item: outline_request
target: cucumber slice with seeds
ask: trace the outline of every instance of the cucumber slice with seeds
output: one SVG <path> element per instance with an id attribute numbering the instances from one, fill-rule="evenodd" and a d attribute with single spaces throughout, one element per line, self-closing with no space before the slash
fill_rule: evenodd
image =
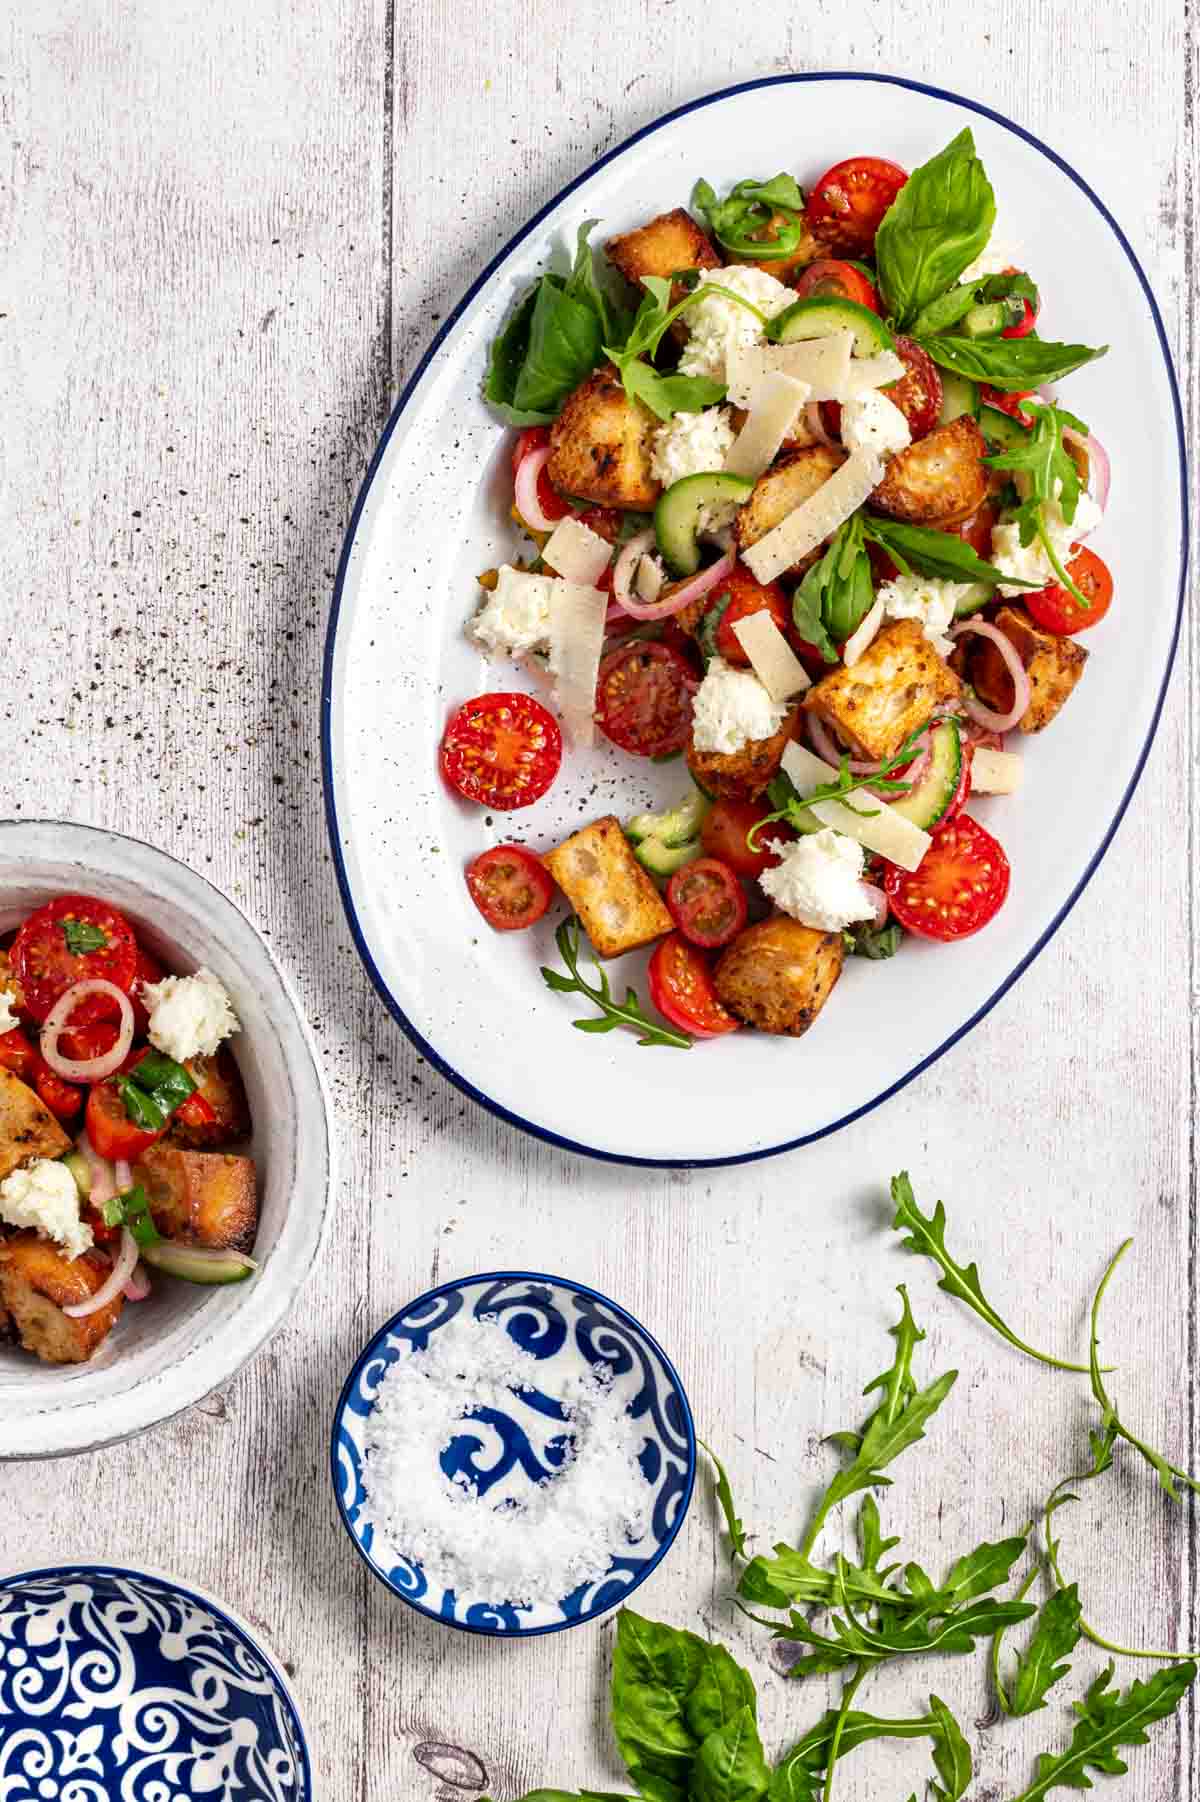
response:
<path id="1" fill-rule="evenodd" d="M 782 344 L 821 338 L 849 330 L 854 334 L 853 354 L 859 358 L 894 349 L 895 340 L 882 318 L 859 303 L 844 299 L 812 296 L 798 300 L 774 318 L 767 329 L 767 337 Z"/>
<path id="2" fill-rule="evenodd" d="M 712 472 L 685 477 L 668 488 L 657 503 L 654 519 L 658 547 L 675 577 L 685 577 L 695 574 L 700 566 L 699 532 L 704 514 L 708 509 L 747 502 L 754 489 L 754 480 L 726 472 Z"/>
<path id="3" fill-rule="evenodd" d="M 927 832 L 944 818 L 956 795 L 961 775 L 964 755 L 960 730 L 956 720 L 946 720 L 933 729 L 931 758 L 927 769 L 921 780 L 909 793 L 890 801 L 892 811 L 900 814 Z"/>

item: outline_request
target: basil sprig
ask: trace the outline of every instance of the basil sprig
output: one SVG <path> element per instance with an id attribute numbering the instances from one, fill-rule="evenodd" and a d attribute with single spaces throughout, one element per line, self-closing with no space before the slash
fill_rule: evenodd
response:
<path id="1" fill-rule="evenodd" d="M 604 341 L 620 334 L 623 323 L 597 281 L 589 234 L 596 221 L 587 221 L 580 227 L 574 264 L 568 277 L 548 272 L 526 293 L 491 346 L 484 396 L 506 424 L 522 427 L 551 423 L 567 397 L 597 366 Z"/>
<path id="2" fill-rule="evenodd" d="M 792 176 L 783 172 L 766 182 L 745 178 L 734 186 L 724 201 L 719 200 L 712 186 L 703 178 L 694 185 L 690 206 L 727 252 L 761 261 L 781 260 L 793 254 L 803 241 L 806 232 L 803 193 Z"/>
<path id="3" fill-rule="evenodd" d="M 919 337 L 921 345 L 936 363 L 958 375 L 987 383 L 1003 391 L 1023 391 L 1063 377 L 1107 353 L 1108 348 L 1046 341 L 1032 334 L 1022 338 L 973 339 L 951 335 Z"/>
<path id="4" fill-rule="evenodd" d="M 793 595 L 793 621 L 800 637 L 819 651 L 826 663 L 838 662 L 837 645 L 849 638 L 873 605 L 875 596 L 869 559 L 865 547 L 863 514 L 857 512 L 838 529 L 823 556 L 806 574 Z"/>
<path id="5" fill-rule="evenodd" d="M 928 304 L 946 292 L 985 248 L 995 221 L 995 197 L 968 128 L 959 133 L 943 151 L 913 171 L 881 221 L 874 244 L 880 286 L 891 317 L 901 330 L 911 324 Z"/>
<path id="6" fill-rule="evenodd" d="M 67 949 L 73 955 L 80 955 L 107 948 L 109 941 L 107 934 L 100 928 L 90 923 L 66 918 L 60 923 Z"/>
<path id="7" fill-rule="evenodd" d="M 910 574 L 914 568 L 927 576 L 962 583 L 1038 588 L 1044 584 L 1013 577 L 980 558 L 971 546 L 954 533 L 873 516 L 864 516 L 864 535 L 885 550 L 903 573 Z"/>

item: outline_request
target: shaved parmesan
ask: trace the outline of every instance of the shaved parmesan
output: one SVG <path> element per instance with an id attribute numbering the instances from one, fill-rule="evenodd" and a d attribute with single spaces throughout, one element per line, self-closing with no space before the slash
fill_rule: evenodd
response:
<path id="1" fill-rule="evenodd" d="M 808 400 L 837 399 L 849 379 L 853 334 L 844 330 L 819 339 L 782 345 L 770 344 L 737 345 L 731 349 L 727 361 L 728 401 L 740 407 L 751 407 L 758 386 L 767 375 L 784 374 L 809 385 Z"/>
<path id="2" fill-rule="evenodd" d="M 824 825 L 829 826 L 910 873 L 918 868 L 931 843 L 931 837 L 867 789 L 855 789 L 843 801 L 823 800 L 811 803 L 811 812 Z M 792 741 L 783 752 L 782 767 L 802 799 L 816 788 L 836 779 L 839 772 L 802 746 Z"/>
<path id="3" fill-rule="evenodd" d="M 640 599 L 651 604 L 658 599 L 665 579 L 663 566 L 657 557 L 650 555 L 643 555 L 639 560 L 634 585 Z"/>
<path id="4" fill-rule="evenodd" d="M 782 521 L 742 554 L 743 560 L 759 582 L 771 582 L 818 546 L 862 505 L 882 479 L 884 466 L 874 454 L 855 450 L 815 493 L 784 517 Z"/>
<path id="5" fill-rule="evenodd" d="M 884 351 L 870 357 L 851 360 L 844 391 L 837 399 L 848 400 L 866 391 L 880 388 L 900 379 L 905 373 L 905 364 L 894 352 Z"/>
<path id="6" fill-rule="evenodd" d="M 971 792 L 991 794 L 1012 794 L 1020 787 L 1023 776 L 1023 761 L 1017 755 L 978 745 L 974 751 L 971 767 Z"/>
<path id="7" fill-rule="evenodd" d="M 770 612 L 764 608 L 733 622 L 731 629 L 749 660 L 755 674 L 774 700 L 786 701 L 811 686 L 810 678 L 784 637 Z"/>
<path id="8" fill-rule="evenodd" d="M 746 423 L 725 457 L 724 470 L 755 480 L 772 464 L 784 440 L 792 435 L 799 414 L 809 396 L 809 384 L 777 370 L 764 376 L 754 390 Z"/>
<path id="9" fill-rule="evenodd" d="M 559 521 L 541 553 L 543 562 L 568 581 L 590 587 L 595 585 L 611 560 L 612 548 L 606 540 L 575 518 L 569 515 Z"/>
<path id="10" fill-rule="evenodd" d="M 845 667 L 850 668 L 854 666 L 873 641 L 883 622 L 885 611 L 883 599 L 878 597 L 856 630 L 844 644 L 842 658 Z"/>
<path id="11" fill-rule="evenodd" d="M 549 669 L 555 680 L 555 700 L 573 743 L 589 747 L 594 741 L 595 694 L 604 638 L 608 596 L 595 587 L 556 579 L 551 588 L 549 631 Z"/>

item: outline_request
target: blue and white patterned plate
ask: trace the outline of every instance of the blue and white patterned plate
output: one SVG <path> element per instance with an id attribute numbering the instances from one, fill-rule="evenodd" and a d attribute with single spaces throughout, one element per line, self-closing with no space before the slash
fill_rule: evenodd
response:
<path id="1" fill-rule="evenodd" d="M 46 1568 L 0 1579 L 0 1798 L 13 1802 L 312 1802 L 311 1772 L 302 1726 L 281 1674 L 241 1624 L 211 1600 L 169 1579 L 114 1567 L 88 1564 Z"/>
<path id="2" fill-rule="evenodd" d="M 685 1517 L 695 1480 L 696 1442 L 690 1407 L 676 1371 L 653 1337 L 620 1306 L 586 1286 L 561 1278 L 525 1272 L 494 1272 L 443 1285 L 416 1299 L 378 1331 L 358 1357 L 346 1381 L 335 1414 L 331 1452 L 332 1479 L 342 1519 L 355 1546 L 374 1573 L 397 1595 L 430 1618 L 470 1631 L 499 1636 L 541 1634 L 592 1620 L 626 1599 L 666 1554 Z M 363 1476 L 369 1417 L 384 1374 L 406 1347 L 425 1347 L 432 1335 L 467 1310 L 476 1317 L 496 1316 L 517 1344 L 543 1361 L 549 1390 L 582 1366 L 607 1365 L 643 1435 L 639 1463 L 649 1488 L 645 1534 L 614 1557 L 605 1575 L 551 1604 L 515 1606 L 497 1597 L 457 1594 L 430 1571 L 402 1556 L 368 1517 Z M 502 1420 L 489 1413 L 470 1433 L 457 1436 L 439 1460 L 447 1476 L 468 1472 L 482 1494 L 519 1498 L 521 1488 L 552 1475 L 561 1462 L 562 1416 L 546 1398 L 523 1390 Z"/>

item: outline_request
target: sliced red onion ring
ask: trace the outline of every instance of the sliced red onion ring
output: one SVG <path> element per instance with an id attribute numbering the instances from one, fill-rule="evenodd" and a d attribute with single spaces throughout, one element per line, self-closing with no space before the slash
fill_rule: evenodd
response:
<path id="1" fill-rule="evenodd" d="M 875 913 L 873 918 L 868 924 L 877 929 L 882 927 L 886 922 L 888 914 L 888 901 L 885 892 L 876 885 L 863 882 L 861 886 L 865 896 L 875 906 Z"/>
<path id="2" fill-rule="evenodd" d="M 77 1148 L 87 1163 L 91 1178 L 89 1201 L 93 1207 L 99 1208 L 115 1197 L 117 1190 L 113 1165 L 95 1151 L 86 1130 L 77 1139 Z"/>
<path id="3" fill-rule="evenodd" d="M 551 519 L 543 512 L 538 495 L 538 480 L 551 455 L 550 446 L 544 446 L 522 457 L 514 478 L 514 497 L 517 510 L 526 524 L 541 532 L 552 532 L 558 522 Z"/>
<path id="4" fill-rule="evenodd" d="M 123 1227 L 121 1233 L 121 1249 L 110 1274 L 100 1289 L 84 1302 L 64 1307 L 61 1311 L 68 1317 L 74 1319 L 86 1318 L 110 1304 L 125 1288 L 131 1279 L 138 1261 L 138 1247 L 127 1227 Z"/>
<path id="5" fill-rule="evenodd" d="M 116 1160 L 114 1170 L 117 1193 L 123 1196 L 133 1185 L 133 1179 L 131 1165 L 127 1160 Z"/>
<path id="6" fill-rule="evenodd" d="M 658 620 L 672 616 L 694 601 L 703 597 L 732 572 L 736 561 L 736 552 L 731 548 L 719 560 L 702 571 L 667 597 L 649 604 L 633 599 L 619 599 L 616 595 L 616 577 L 614 574 L 614 596 L 625 614 L 640 621 Z"/>
<path id="7" fill-rule="evenodd" d="M 972 719 L 990 731 L 1002 733 L 1017 725 L 1030 707 L 1031 691 L 1028 675 L 1015 648 L 1005 634 L 989 622 L 970 619 L 957 623 L 951 630 L 951 636 L 957 638 L 972 631 L 995 643 L 1013 680 L 1014 688 L 1013 704 L 1007 713 L 1000 713 L 987 707 L 972 694 L 965 696 L 963 706 Z"/>
<path id="8" fill-rule="evenodd" d="M 821 403 L 817 401 L 810 401 L 805 404 L 803 416 L 805 424 L 810 434 L 819 442 L 831 448 L 838 448 L 838 441 L 829 434 L 825 427 L 821 412 Z"/>
<path id="9" fill-rule="evenodd" d="M 136 1264 L 133 1272 L 123 1291 L 126 1299 L 132 1302 L 144 1301 L 151 1292 L 151 1282 L 146 1268 L 139 1260 Z"/>
<path id="10" fill-rule="evenodd" d="M 655 530 L 651 527 L 639 532 L 622 547 L 613 566 L 612 592 L 614 601 L 624 611 L 625 604 L 633 598 L 633 584 L 641 558 L 654 548 L 656 541 Z"/>
<path id="11" fill-rule="evenodd" d="M 88 979 L 72 985 L 55 1003 L 42 1026 L 40 1037 L 41 1056 L 55 1073 L 69 1082 L 98 1083 L 118 1069 L 128 1053 L 134 1034 L 134 1016 L 129 997 L 113 983 L 103 979 Z M 109 1051 L 97 1057 L 80 1060 L 63 1057 L 57 1050 L 58 1041 L 78 1003 L 93 994 L 103 994 L 117 1003 L 120 1010 L 120 1023 L 116 1042 Z"/>

